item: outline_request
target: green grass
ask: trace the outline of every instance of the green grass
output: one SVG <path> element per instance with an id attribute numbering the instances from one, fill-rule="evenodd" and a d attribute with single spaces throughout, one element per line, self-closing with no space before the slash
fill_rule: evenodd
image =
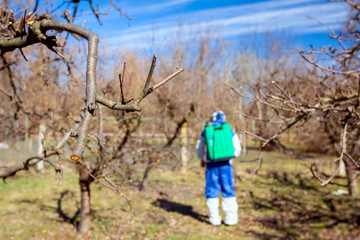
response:
<path id="1" fill-rule="evenodd" d="M 335 196 L 330 193 L 338 188 L 331 184 L 322 189 L 303 163 L 327 161 L 331 163 L 322 169 L 330 174 L 334 167 L 331 160 L 325 157 L 298 159 L 294 156 L 289 156 L 266 152 L 261 170 L 255 175 L 241 182 L 257 166 L 257 162 L 249 163 L 234 162 L 235 184 L 239 206 L 239 224 L 231 227 L 225 226 L 213 227 L 207 223 L 208 214 L 204 194 L 204 169 L 199 166 L 199 162 L 193 159 L 189 164 L 189 169 L 187 173 L 156 168 L 150 174 L 148 187 L 140 193 L 134 183 L 121 185 L 121 190 L 130 200 L 134 208 L 135 218 L 131 214 L 127 202 L 102 185 L 95 183 L 91 184 L 92 208 L 92 223 L 90 233 L 83 239 L 116 239 L 121 237 L 125 239 L 167 239 L 171 240 L 182 239 L 294 239 L 324 239 L 355 238 L 359 235 L 360 201 L 347 196 Z M 7 184 L 0 182 L 0 239 L 74 239 L 76 232 L 75 227 L 63 217 L 72 218 L 78 209 L 80 198 L 77 175 L 73 170 L 64 168 L 63 186 L 58 187 L 58 177 L 52 169 L 39 173 L 34 171 L 24 172 L 12 178 L 7 179 Z M 240 160 L 256 158 L 258 152 L 250 151 L 247 157 L 241 155 Z M 143 169 L 132 176 L 140 179 Z M 346 183 L 344 179 L 336 179 L 337 183 Z M 117 177 L 117 182 L 122 179 Z"/>

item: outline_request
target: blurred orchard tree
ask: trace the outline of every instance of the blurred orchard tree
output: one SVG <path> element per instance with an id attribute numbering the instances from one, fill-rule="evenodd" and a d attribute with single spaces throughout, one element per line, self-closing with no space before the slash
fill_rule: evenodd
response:
<path id="1" fill-rule="evenodd" d="M 321 182 L 321 186 L 326 186 L 338 175 L 343 165 L 345 167 L 349 193 L 355 197 L 359 197 L 359 191 L 357 181 L 360 168 L 360 144 L 359 140 L 360 134 L 360 53 L 360 2 L 351 0 L 335 0 L 349 5 L 350 10 L 347 21 L 341 30 L 336 32 L 328 27 L 330 38 L 336 42 L 331 46 L 303 51 L 296 50 L 307 64 L 305 67 L 297 65 L 289 66 L 295 62 L 285 56 L 279 55 L 265 62 L 264 66 L 253 82 L 248 86 L 240 81 L 242 88 L 233 88 L 234 92 L 242 98 L 250 96 L 243 90 L 249 87 L 252 94 L 252 104 L 247 112 L 240 108 L 240 116 L 258 121 L 258 127 L 256 132 L 245 130 L 241 132 L 249 134 L 259 140 L 261 149 L 285 148 L 280 142 L 280 135 L 292 129 L 302 141 L 298 144 L 308 145 L 312 151 L 336 154 L 339 156 L 334 160 L 338 166 L 332 174 L 326 174 L 319 171 L 314 163 L 308 166 L 313 176 Z M 235 74 L 244 73 L 245 77 L 252 73 L 246 70 L 241 71 L 244 62 L 254 62 L 247 59 L 238 58 L 237 67 L 234 72 Z M 261 165 L 261 156 L 258 164 Z M 268 127 L 276 125 L 280 127 Z"/>

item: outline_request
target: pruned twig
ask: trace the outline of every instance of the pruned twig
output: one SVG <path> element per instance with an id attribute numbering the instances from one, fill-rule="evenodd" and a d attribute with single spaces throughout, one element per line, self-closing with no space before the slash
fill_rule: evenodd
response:
<path id="1" fill-rule="evenodd" d="M 124 82 L 125 74 L 126 66 L 126 62 L 124 62 L 123 67 L 123 69 L 122 74 L 119 74 L 120 89 L 121 99 L 121 103 L 124 104 L 125 104 L 125 98 L 123 88 L 124 90 Z"/>
<path id="2" fill-rule="evenodd" d="M 118 195 L 126 200 L 130 208 L 131 213 L 134 217 L 135 216 L 132 205 L 130 201 L 127 197 L 127 196 L 122 193 L 119 188 L 119 187 L 110 180 L 109 180 L 107 176 L 104 177 L 106 183 L 102 181 L 98 178 L 94 176 L 91 172 L 86 169 L 87 173 L 97 182 L 98 182 L 104 186 L 110 189 L 116 193 Z"/>
<path id="3" fill-rule="evenodd" d="M 262 161 L 263 157 L 262 156 L 262 152 L 260 152 L 260 156 L 255 160 L 258 160 L 258 165 L 247 177 L 240 179 L 243 181 L 244 181 L 253 175 L 256 174 L 261 167 L 262 165 Z"/>

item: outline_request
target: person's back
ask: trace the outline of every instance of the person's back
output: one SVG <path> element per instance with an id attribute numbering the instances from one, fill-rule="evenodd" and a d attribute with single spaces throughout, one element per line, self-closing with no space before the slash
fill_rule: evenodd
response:
<path id="1" fill-rule="evenodd" d="M 234 188 L 233 169 L 231 164 L 232 158 L 240 155 L 241 148 L 239 138 L 231 129 L 229 125 L 224 127 L 224 129 L 229 127 L 231 133 L 226 132 L 222 133 L 219 131 L 218 135 L 222 134 L 224 136 L 218 137 L 211 131 L 222 128 L 225 123 L 225 114 L 221 111 L 217 111 L 212 114 L 211 121 L 211 128 L 208 132 L 205 126 L 196 145 L 197 154 L 202 162 L 202 166 L 206 164 L 206 180 L 205 193 L 207 200 L 207 204 L 209 211 L 211 224 L 216 225 L 221 225 L 221 218 L 219 214 L 219 195 L 221 189 L 222 197 L 222 207 L 225 214 L 225 224 L 230 225 L 237 224 L 238 218 L 238 207 Z M 206 156 L 206 160 L 204 160 L 205 154 Z M 205 153 L 205 146 L 206 147 L 206 155 Z M 230 144 L 233 146 L 228 146 Z"/>

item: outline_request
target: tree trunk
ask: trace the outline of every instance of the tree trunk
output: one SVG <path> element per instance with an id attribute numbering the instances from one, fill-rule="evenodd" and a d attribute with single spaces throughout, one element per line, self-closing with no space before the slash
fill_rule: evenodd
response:
<path id="1" fill-rule="evenodd" d="M 242 150 L 243 154 L 247 156 L 247 148 L 246 139 L 246 135 L 244 132 L 246 129 L 246 120 L 243 116 L 242 114 L 243 112 L 243 99 L 241 95 L 239 98 L 239 106 L 238 104 L 239 112 L 239 125 L 241 130 L 240 137 L 240 143 L 242 147 Z M 241 94 L 243 94 L 243 89 L 241 86 Z"/>
<path id="2" fill-rule="evenodd" d="M 19 119 L 17 118 L 16 117 L 15 123 L 15 127 L 16 139 L 16 143 L 15 147 L 17 151 L 20 151 L 20 144 L 19 131 L 19 127 L 20 127 L 19 123 Z"/>
<path id="3" fill-rule="evenodd" d="M 256 124 L 255 124 L 258 128 L 256 132 L 257 135 L 259 136 L 263 136 L 263 120 L 262 122 L 263 117 L 262 112 L 261 105 L 259 101 L 256 101 L 256 104 L 258 113 L 258 117 L 260 120 L 257 126 Z M 257 89 L 256 94 L 256 98 L 259 99 L 260 99 L 260 94 L 259 89 Z M 259 141 L 257 140 L 259 139 L 255 138 L 255 142 Z M 261 145 L 261 141 L 259 144 Z M 259 86 L 258 84 L 257 86 Z"/>
<path id="4" fill-rule="evenodd" d="M 142 191 L 147 187 L 148 183 L 148 178 L 149 174 L 152 169 L 154 165 L 154 163 L 150 158 L 147 166 L 144 172 L 142 180 L 139 185 L 139 191 Z"/>
<path id="5" fill-rule="evenodd" d="M 357 177 L 357 168 L 355 164 L 350 159 L 346 158 L 344 158 L 344 161 L 346 169 L 346 175 L 348 183 L 348 188 L 350 195 L 357 198 L 360 197 L 359 192 L 356 175 Z"/>
<path id="6" fill-rule="evenodd" d="M 45 143 L 45 139 L 46 127 L 45 123 L 41 123 L 39 126 L 38 144 L 38 149 L 37 149 L 39 157 L 40 156 L 42 156 L 47 157 L 45 156 L 44 155 Z M 44 163 L 45 162 L 41 161 L 36 164 L 36 167 L 38 171 L 44 169 Z"/>
<path id="7" fill-rule="evenodd" d="M 188 165 L 188 161 L 187 144 L 187 124 L 186 122 L 182 125 L 181 130 L 181 135 L 180 133 L 181 139 L 181 156 L 182 168 L 182 172 L 185 173 L 187 172 Z"/>
<path id="8" fill-rule="evenodd" d="M 82 235 L 87 233 L 89 231 L 91 220 L 91 215 L 90 190 L 90 185 L 91 181 L 89 181 L 89 174 L 88 174 L 83 166 L 79 166 L 79 182 L 81 193 L 81 202 L 80 217 L 80 221 L 78 227 L 78 233 Z"/>

